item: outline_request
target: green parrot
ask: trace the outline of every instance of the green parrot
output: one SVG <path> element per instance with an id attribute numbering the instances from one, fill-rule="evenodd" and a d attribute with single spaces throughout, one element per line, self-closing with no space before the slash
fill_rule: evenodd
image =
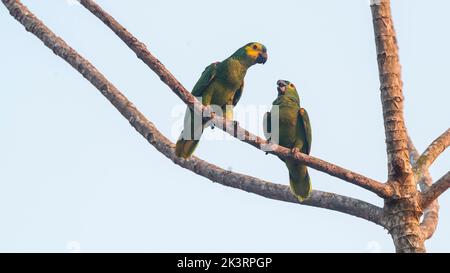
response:
<path id="1" fill-rule="evenodd" d="M 300 99 L 295 86 L 291 82 L 284 80 L 278 80 L 277 84 L 278 95 L 273 104 L 271 112 L 267 112 L 264 116 L 264 120 L 263 125 L 265 137 L 272 142 L 278 142 L 279 145 L 290 149 L 294 152 L 300 151 L 306 154 L 310 153 L 312 137 L 310 121 L 307 113 L 305 109 L 300 107 Z M 306 166 L 292 160 L 279 158 L 284 161 L 289 171 L 290 186 L 291 190 L 301 202 L 308 198 L 311 192 L 311 181 Z M 278 118 L 278 132 L 274 127 L 277 125 L 273 121 L 273 119 Z"/>
<path id="2" fill-rule="evenodd" d="M 201 101 L 203 105 L 212 107 L 213 112 L 229 120 L 233 120 L 233 113 L 232 109 L 238 102 L 242 95 L 244 83 L 244 78 L 248 68 L 258 63 L 264 64 L 267 60 L 267 50 L 265 46 L 256 42 L 251 42 L 240 48 L 228 58 L 221 62 L 217 62 L 210 65 L 204 70 L 199 79 L 193 88 L 192 93 L 195 97 L 201 97 Z M 184 128 L 176 144 L 175 153 L 178 157 L 187 158 L 191 156 L 198 144 L 204 128 L 208 126 L 209 122 L 204 122 L 199 114 L 194 113 L 191 109 L 187 108 L 184 120 Z"/>

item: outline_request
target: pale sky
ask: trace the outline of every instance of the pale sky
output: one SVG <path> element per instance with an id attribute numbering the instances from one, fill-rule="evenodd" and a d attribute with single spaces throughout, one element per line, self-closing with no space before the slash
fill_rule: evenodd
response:
<path id="1" fill-rule="evenodd" d="M 147 143 L 94 87 L 65 62 L 55 55 L 11 17 L 4 6 L 0 5 L 1 40 L 0 47 L 1 102 L 0 115 L 0 210 L 0 251 L 323 251 L 394 252 L 393 243 L 386 230 L 368 221 L 333 211 L 280 202 L 219 185 L 175 165 Z M 372 23 L 368 0 L 266 1 L 180 1 L 171 0 L 133 1 L 106 0 L 97 2 L 144 43 L 189 90 L 194 85 L 204 68 L 212 62 L 222 60 L 246 43 L 257 40 L 268 47 L 269 59 L 266 64 L 253 67 L 247 73 L 244 93 L 235 117 L 249 129 L 262 136 L 260 118 L 276 97 L 276 81 L 281 78 L 294 82 L 299 90 L 302 106 L 308 110 L 313 130 L 312 155 L 381 181 L 387 178 L 384 134 Z M 406 124 L 420 152 L 450 125 L 448 70 L 450 62 L 449 1 L 395 0 L 392 8 L 399 41 L 404 85 Z M 103 73 L 173 142 L 178 137 L 180 114 L 184 112 L 184 105 L 132 51 L 93 15 L 73 1 L 22 1 L 58 35 L 89 60 Z M 211 163 L 277 183 L 289 184 L 287 169 L 278 158 L 263 153 L 244 143 L 224 137 L 223 131 L 208 129 L 195 154 Z M 352 196 L 382 206 L 382 200 L 371 193 L 333 177 L 310 169 L 313 188 Z M 450 193 L 445 193 L 440 199 L 441 208 L 438 228 L 433 238 L 426 243 L 429 252 L 450 252 Z M 436 180 L 449 170 L 450 154 L 447 150 L 431 167 L 431 174 Z M 244 114 L 250 109 L 254 115 Z"/>

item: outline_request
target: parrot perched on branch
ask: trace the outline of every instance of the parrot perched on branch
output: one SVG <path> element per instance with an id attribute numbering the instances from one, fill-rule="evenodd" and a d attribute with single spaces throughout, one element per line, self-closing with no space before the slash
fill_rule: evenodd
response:
<path id="1" fill-rule="evenodd" d="M 244 83 L 244 78 L 248 68 L 256 64 L 260 63 L 264 64 L 267 60 L 268 56 L 266 47 L 260 43 L 252 42 L 240 48 L 228 58 L 221 62 L 217 62 L 210 65 L 206 68 L 192 90 L 192 94 L 196 97 L 201 97 L 202 104 L 206 106 L 211 106 L 214 113 L 223 116 L 225 119 L 232 120 L 233 116 L 232 108 L 237 104 L 242 95 Z M 178 157 L 187 158 L 191 156 L 198 144 L 204 128 L 209 124 L 203 120 L 201 116 L 189 108 L 187 108 L 184 120 L 184 128 L 176 144 L 175 153 Z M 217 109 L 220 111 L 213 110 Z"/>
<path id="2" fill-rule="evenodd" d="M 277 84 L 278 95 L 273 104 L 271 112 L 267 112 L 264 116 L 263 126 L 265 137 L 269 140 L 287 148 L 292 149 L 293 152 L 301 152 L 306 154 L 310 154 L 312 135 L 310 121 L 307 113 L 305 109 L 300 107 L 300 98 L 295 86 L 291 82 L 284 80 L 278 80 Z M 289 171 L 289 178 L 291 191 L 296 195 L 300 202 L 308 198 L 311 192 L 311 181 L 306 166 L 293 160 L 279 158 L 284 161 Z M 278 124 L 278 128 L 274 128 L 273 124 Z M 272 121 L 277 118 L 278 123 Z"/>

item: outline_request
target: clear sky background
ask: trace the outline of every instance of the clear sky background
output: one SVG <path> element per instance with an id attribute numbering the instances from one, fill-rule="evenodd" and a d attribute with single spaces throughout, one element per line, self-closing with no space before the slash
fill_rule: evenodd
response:
<path id="1" fill-rule="evenodd" d="M 0 77 L 1 81 L 0 134 L 0 251 L 97 251 L 373 251 L 392 252 L 394 248 L 388 231 L 367 221 L 337 212 L 276 201 L 219 185 L 173 164 L 145 141 L 94 87 L 65 62 L 56 56 L 9 15 L 4 6 L 0 4 Z M 97 1 L 146 45 L 188 89 L 192 88 L 204 68 L 212 62 L 224 59 L 247 42 L 260 41 L 268 47 L 269 59 L 266 64 L 253 67 L 247 73 L 245 90 L 240 103 L 242 109 L 253 106 L 269 107 L 276 95 L 276 79 L 287 79 L 295 83 L 300 91 L 301 103 L 309 112 L 313 130 L 312 155 L 340 165 L 381 181 L 387 178 L 384 135 L 372 22 L 368 0 L 272 1 L 176 1 L 172 0 L 132 1 Z M 399 41 L 404 84 L 406 124 L 420 152 L 450 125 L 449 47 L 450 1 L 395 0 L 392 7 Z M 181 101 L 99 20 L 82 7 L 70 1 L 29 1 L 23 2 L 56 33 L 103 72 L 162 132 L 175 141 L 178 135 Z M 204 138 L 195 154 L 220 166 L 278 183 L 288 184 L 287 170 L 278 158 L 263 153 L 237 140 L 208 140 Z M 382 205 L 382 201 L 373 194 L 320 172 L 310 170 L 314 188 L 344 194 Z M 440 200 L 441 210 L 438 229 L 427 245 L 429 251 L 450 251 L 450 193 L 445 193 Z M 432 178 L 438 178 L 450 169 L 450 154 L 447 150 L 431 167 Z M 208 129 L 206 138 L 223 138 L 223 131 Z M 259 120 L 249 126 L 256 132 L 261 128 Z M 243 124 L 246 118 L 236 116 Z"/>

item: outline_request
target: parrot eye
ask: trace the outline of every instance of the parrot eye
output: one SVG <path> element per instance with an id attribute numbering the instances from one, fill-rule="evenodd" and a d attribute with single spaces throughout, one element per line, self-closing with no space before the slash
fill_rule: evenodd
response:
<path id="1" fill-rule="evenodd" d="M 291 83 L 288 85 L 293 88 L 295 86 Z"/>
<path id="2" fill-rule="evenodd" d="M 259 47 L 255 44 L 251 47 L 255 50 L 259 49 L 257 48 Z"/>

